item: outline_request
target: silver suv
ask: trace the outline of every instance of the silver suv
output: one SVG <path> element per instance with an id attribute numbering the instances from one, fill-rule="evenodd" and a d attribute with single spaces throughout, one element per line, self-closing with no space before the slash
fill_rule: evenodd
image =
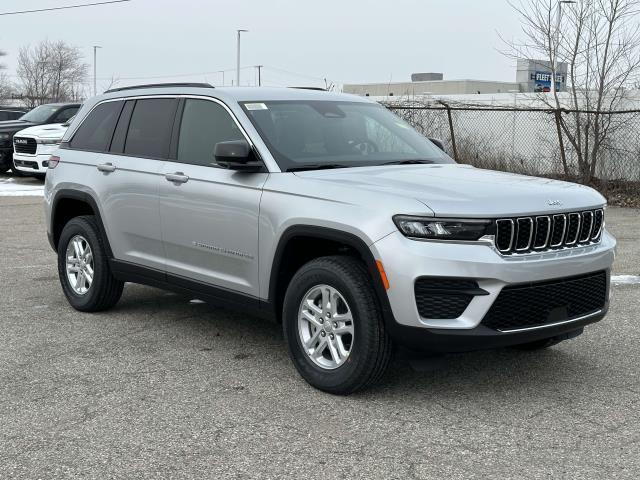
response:
<path id="1" fill-rule="evenodd" d="M 281 322 L 292 361 L 306 382 L 330 393 L 347 394 L 368 386 L 383 375 L 394 345 L 440 353 L 509 346 L 540 349 L 580 334 L 584 326 L 602 319 L 608 308 L 609 274 L 614 257 L 615 239 L 604 229 L 604 198 L 593 189 L 573 184 L 461 166 L 381 105 L 359 97 L 301 89 L 217 88 L 196 83 L 114 89 L 85 103 L 48 164 L 45 198 L 49 240 L 58 255 L 58 269 L 63 291 L 72 306 L 81 311 L 104 310 L 116 304 L 127 281 L 174 290 L 213 302 L 224 302 Z"/>

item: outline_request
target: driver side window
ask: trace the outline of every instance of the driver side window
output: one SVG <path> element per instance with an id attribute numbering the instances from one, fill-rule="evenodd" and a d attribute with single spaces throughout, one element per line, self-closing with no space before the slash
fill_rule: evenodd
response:
<path id="1" fill-rule="evenodd" d="M 233 119 L 222 106 L 212 101 L 192 99 L 187 99 L 184 106 L 178 143 L 177 161 L 183 163 L 206 166 L 211 166 L 215 164 L 214 151 L 215 145 L 220 142 L 239 140 L 243 140 L 244 136 Z"/>

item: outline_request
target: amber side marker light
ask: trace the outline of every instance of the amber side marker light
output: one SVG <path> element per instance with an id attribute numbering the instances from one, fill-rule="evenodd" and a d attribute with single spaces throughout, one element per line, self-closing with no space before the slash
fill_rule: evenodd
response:
<path id="1" fill-rule="evenodd" d="M 376 264 L 383 284 L 385 289 L 385 290 L 389 290 L 390 286 L 389 282 L 382 263 L 380 260 L 376 260 Z"/>
<path id="2" fill-rule="evenodd" d="M 60 157 L 55 155 L 53 155 L 49 158 L 47 166 L 50 169 L 54 169 L 60 162 Z"/>

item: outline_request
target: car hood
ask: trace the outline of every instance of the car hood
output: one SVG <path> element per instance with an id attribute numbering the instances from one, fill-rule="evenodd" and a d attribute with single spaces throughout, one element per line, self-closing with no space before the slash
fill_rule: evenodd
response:
<path id="1" fill-rule="evenodd" d="M 34 125 L 34 123 L 17 120 L 11 120 L 7 121 L 0 121 L 0 132 L 13 132 L 27 128 Z"/>
<path id="2" fill-rule="evenodd" d="M 51 139 L 61 139 L 66 131 L 68 127 L 63 124 L 50 124 L 46 125 L 39 125 L 26 128 L 16 133 L 16 136 L 23 136 L 36 138 Z"/>
<path id="3" fill-rule="evenodd" d="M 418 200 L 439 216 L 488 217 L 513 216 L 570 211 L 602 206 L 606 201 L 599 193 L 588 187 L 566 182 L 475 168 L 469 165 L 449 164 L 431 165 L 400 165 L 297 172 L 298 177 L 345 186 L 351 192 L 357 189 L 376 193 L 393 194 Z"/>

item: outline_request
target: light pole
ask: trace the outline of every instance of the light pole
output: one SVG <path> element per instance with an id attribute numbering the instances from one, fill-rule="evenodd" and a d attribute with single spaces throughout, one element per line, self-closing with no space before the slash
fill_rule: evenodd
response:
<path id="1" fill-rule="evenodd" d="M 245 29 L 238 29 L 237 32 L 237 53 L 236 78 L 236 82 L 237 86 L 240 86 L 240 49 L 241 37 L 241 33 L 249 31 Z"/>
<path id="2" fill-rule="evenodd" d="M 94 45 L 93 48 L 94 60 L 93 65 L 94 69 L 93 82 L 93 91 L 95 97 L 97 94 L 97 49 L 102 48 L 101 46 Z"/>
<path id="3" fill-rule="evenodd" d="M 555 33 L 554 46 L 555 50 L 552 54 L 552 60 L 553 58 L 552 67 L 551 90 L 555 95 L 556 91 L 556 82 L 557 62 L 557 58 L 559 47 L 559 33 L 561 21 L 562 4 L 573 4 L 578 3 L 574 0 L 559 0 L 557 4 L 556 24 Z"/>
<path id="4" fill-rule="evenodd" d="M 257 69 L 258 79 L 258 86 L 261 86 L 261 70 L 263 67 L 263 65 L 256 65 L 255 68 Z"/>

